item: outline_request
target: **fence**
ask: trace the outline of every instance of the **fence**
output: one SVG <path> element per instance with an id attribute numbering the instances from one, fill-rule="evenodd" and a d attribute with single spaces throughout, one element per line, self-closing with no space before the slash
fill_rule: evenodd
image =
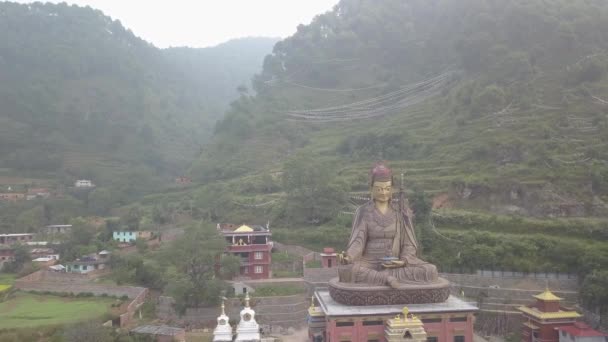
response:
<path id="1" fill-rule="evenodd" d="M 501 270 L 479 270 L 463 268 L 444 268 L 445 273 L 478 275 L 485 277 L 508 278 L 518 278 L 541 279 L 574 280 L 578 280 L 577 274 L 557 272 L 524 272 Z"/>

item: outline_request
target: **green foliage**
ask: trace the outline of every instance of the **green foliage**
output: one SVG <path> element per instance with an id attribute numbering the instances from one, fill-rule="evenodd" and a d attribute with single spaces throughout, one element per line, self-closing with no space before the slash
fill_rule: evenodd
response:
<path id="1" fill-rule="evenodd" d="M 305 288 L 294 286 L 284 286 L 268 285 L 257 287 L 255 289 L 254 296 L 259 297 L 287 296 L 289 296 L 303 293 L 307 292 Z"/>
<path id="2" fill-rule="evenodd" d="M 596 269 L 594 272 L 589 274 L 585 277 L 580 290 L 580 297 L 584 304 L 591 308 L 598 308 L 602 318 L 608 313 L 608 271 L 604 269 Z"/>
<path id="3" fill-rule="evenodd" d="M 283 177 L 283 186 L 287 194 L 286 214 L 287 219 L 297 223 L 306 223 L 318 225 L 328 221 L 335 217 L 339 209 L 345 202 L 345 196 L 344 187 L 335 183 L 335 172 L 329 163 L 321 162 L 310 156 L 304 155 L 292 159 L 286 162 Z"/>
<path id="4" fill-rule="evenodd" d="M 31 258 L 29 253 L 29 249 L 24 245 L 18 244 L 13 248 L 14 252 L 14 260 L 6 263 L 3 265 L 2 270 L 3 272 L 12 273 L 18 273 L 23 271 L 25 266 L 30 262 Z"/>
<path id="5" fill-rule="evenodd" d="M 226 289 L 225 283 L 216 277 L 216 266 L 221 265 L 222 275 L 228 277 L 238 270 L 239 262 L 238 258 L 227 256 L 219 257 L 224 251 L 225 241 L 212 224 L 200 224 L 188 228 L 184 235 L 173 241 L 171 245 L 166 251 L 165 256 L 177 272 L 171 274 L 167 290 L 176 301 L 176 307 L 179 312 L 183 312 L 188 307 L 196 307 L 218 303 L 220 294 Z"/>

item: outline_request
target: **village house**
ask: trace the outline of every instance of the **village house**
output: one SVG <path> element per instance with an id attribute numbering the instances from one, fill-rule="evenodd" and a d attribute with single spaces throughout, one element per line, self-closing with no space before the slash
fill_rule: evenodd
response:
<path id="1" fill-rule="evenodd" d="M 32 260 L 32 263 L 39 267 L 41 269 L 47 268 L 57 263 L 57 259 L 56 259 L 52 257 L 40 257 Z"/>
<path id="2" fill-rule="evenodd" d="M 234 255 L 239 257 L 241 261 L 239 278 L 244 279 L 264 279 L 271 278 L 271 272 L 270 268 L 271 262 L 271 253 L 272 245 L 270 228 L 258 225 L 247 226 L 243 224 L 239 226 L 231 224 L 221 224 L 217 223 L 217 230 L 222 234 L 228 243 L 225 253 Z"/>
<path id="3" fill-rule="evenodd" d="M 25 198 L 25 194 L 21 193 L 0 193 L 0 200 L 15 202 L 17 201 L 24 200 Z"/>
<path id="4" fill-rule="evenodd" d="M 188 185 L 192 183 L 192 182 L 191 178 L 187 177 L 178 177 L 176 178 L 175 179 L 175 183 L 181 185 Z"/>
<path id="5" fill-rule="evenodd" d="M 34 234 L 22 233 L 20 234 L 0 234 L 0 245 L 4 244 L 5 245 L 11 245 L 19 243 L 21 244 L 25 244 L 28 242 L 32 241 L 33 239 Z"/>
<path id="6" fill-rule="evenodd" d="M 84 274 L 105 269 L 106 265 L 109 261 L 109 251 L 100 251 L 97 255 L 93 254 L 93 255 L 84 256 L 74 261 L 66 263 L 66 268 L 67 272 Z"/>
<path id="7" fill-rule="evenodd" d="M 45 199 L 49 198 L 51 194 L 49 189 L 45 188 L 29 188 L 26 195 L 26 200 L 41 199 Z"/>
<path id="8" fill-rule="evenodd" d="M 11 248 L 7 246 L 0 245 L 0 268 L 1 270 L 4 264 L 4 263 L 13 261 L 14 259 L 14 250 Z"/>
<path id="9" fill-rule="evenodd" d="M 131 243 L 129 242 L 134 242 L 138 239 L 150 239 L 152 236 L 152 232 L 148 231 L 117 231 L 113 232 L 113 239 L 120 242 Z"/>
<path id="10" fill-rule="evenodd" d="M 91 180 L 77 180 L 74 185 L 75 185 L 76 188 L 88 188 L 95 187 Z"/>
<path id="11" fill-rule="evenodd" d="M 57 260 L 59 259 L 59 254 L 57 254 L 53 248 L 34 248 L 30 250 L 30 256 L 35 259 L 38 258 L 49 258 Z"/>
<path id="12" fill-rule="evenodd" d="M 62 224 L 58 225 L 48 225 L 42 228 L 40 232 L 47 234 L 63 234 L 68 233 L 72 230 L 72 225 L 70 224 Z"/>

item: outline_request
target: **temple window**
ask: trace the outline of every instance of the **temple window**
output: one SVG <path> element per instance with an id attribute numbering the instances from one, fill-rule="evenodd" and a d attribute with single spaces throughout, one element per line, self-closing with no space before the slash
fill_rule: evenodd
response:
<path id="1" fill-rule="evenodd" d="M 254 273 L 259 274 L 263 272 L 263 266 L 255 266 L 254 269 Z"/>
<path id="2" fill-rule="evenodd" d="M 438 338 L 435 336 L 431 336 L 427 337 L 427 342 L 438 342 Z"/>
<path id="3" fill-rule="evenodd" d="M 465 322 L 467 321 L 467 317 L 451 317 L 450 320 L 450 322 Z"/>
<path id="4" fill-rule="evenodd" d="M 341 327 L 354 326 L 354 322 L 350 322 L 346 321 L 347 322 L 336 322 L 336 326 L 339 327 Z"/>
<path id="5" fill-rule="evenodd" d="M 384 322 L 380 320 L 375 320 L 377 321 L 363 321 L 362 325 L 365 326 L 384 325 Z"/>
<path id="6" fill-rule="evenodd" d="M 454 342 L 465 342 L 465 337 L 460 335 L 456 336 L 454 336 Z"/>
<path id="7" fill-rule="evenodd" d="M 255 252 L 254 254 L 254 258 L 255 260 L 259 260 L 263 258 L 263 253 L 261 252 Z"/>

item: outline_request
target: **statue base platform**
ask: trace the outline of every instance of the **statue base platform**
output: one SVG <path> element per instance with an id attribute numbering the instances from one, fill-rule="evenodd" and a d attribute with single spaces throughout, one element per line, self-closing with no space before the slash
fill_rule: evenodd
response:
<path id="1" fill-rule="evenodd" d="M 340 282 L 338 277 L 330 280 L 328 284 L 329 292 L 332 299 L 339 303 L 346 305 L 360 306 L 373 305 L 417 304 L 434 303 L 441 303 L 446 301 L 450 294 L 450 282 L 443 278 L 438 278 L 438 281 L 430 284 L 414 284 L 405 286 L 400 289 L 395 289 L 388 286 L 382 286 L 359 283 Z"/>

